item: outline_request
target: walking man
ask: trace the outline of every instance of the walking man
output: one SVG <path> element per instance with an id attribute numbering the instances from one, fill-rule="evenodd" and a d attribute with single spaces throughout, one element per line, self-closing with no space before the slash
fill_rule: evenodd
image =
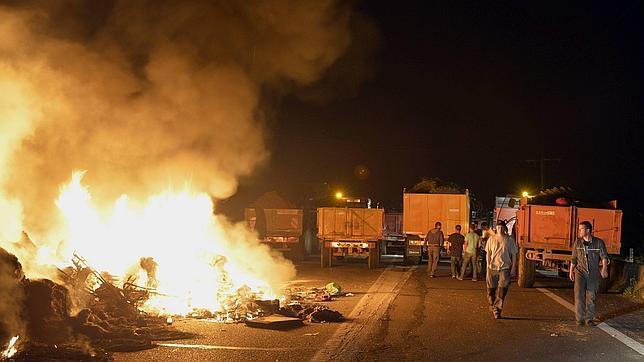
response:
<path id="1" fill-rule="evenodd" d="M 435 223 L 435 228 L 428 231 L 426 238 L 426 243 L 428 250 L 428 272 L 431 278 L 435 278 L 435 272 L 439 261 L 440 255 L 440 249 L 444 242 L 444 235 L 441 229 L 442 225 L 439 221 Z"/>
<path id="2" fill-rule="evenodd" d="M 489 238 L 486 245 L 487 268 L 486 285 L 487 283 L 488 300 L 495 319 L 500 319 L 504 302 L 511 280 L 516 274 L 516 264 L 518 250 L 514 239 L 508 235 L 508 230 L 504 221 L 498 220 L 496 227 L 496 234 Z"/>
<path id="3" fill-rule="evenodd" d="M 574 283 L 575 312 L 577 324 L 579 326 L 583 325 L 584 321 L 589 326 L 595 326 L 594 320 L 596 295 L 600 282 L 600 278 L 608 278 L 608 255 L 604 240 L 592 236 L 592 224 L 588 221 L 582 221 L 578 226 L 578 238 L 575 243 L 572 253 L 572 259 L 570 268 L 569 277 Z M 601 260 L 601 271 L 599 266 Z"/>
<path id="4" fill-rule="evenodd" d="M 459 274 L 461 266 L 462 256 L 463 250 L 463 246 L 465 239 L 461 232 L 461 225 L 456 225 L 454 233 L 449 235 L 448 239 L 449 249 L 449 253 L 451 257 L 451 270 L 452 278 L 456 278 Z"/>
<path id="5" fill-rule="evenodd" d="M 480 238 L 476 231 L 476 225 L 471 223 L 469 232 L 466 234 L 465 238 L 463 261 L 460 277 L 458 279 L 463 281 L 466 271 L 467 267 L 471 262 L 472 274 L 472 281 L 477 281 L 478 269 L 478 265 L 477 261 L 478 257 L 478 250 Z"/>

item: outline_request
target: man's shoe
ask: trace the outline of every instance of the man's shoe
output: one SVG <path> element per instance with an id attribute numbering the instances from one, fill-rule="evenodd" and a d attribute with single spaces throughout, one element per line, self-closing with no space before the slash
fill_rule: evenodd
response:
<path id="1" fill-rule="evenodd" d="M 435 276 L 434 275 L 430 275 L 430 278 L 434 278 Z"/>
<path id="2" fill-rule="evenodd" d="M 477 282 L 477 279 L 476 278 L 471 280 L 474 282 Z"/>
<path id="3" fill-rule="evenodd" d="M 454 275 L 452 275 L 451 278 L 456 278 L 456 276 Z"/>
<path id="4" fill-rule="evenodd" d="M 596 326 L 596 323 L 594 321 L 590 320 L 586 322 L 586 325 L 590 327 L 592 327 Z"/>
<path id="5" fill-rule="evenodd" d="M 458 276 L 456 277 L 457 279 L 462 281 L 464 279 L 462 277 Z"/>
<path id="6" fill-rule="evenodd" d="M 494 319 L 501 319 L 502 317 L 501 318 L 501 313 L 499 312 L 494 312 Z"/>

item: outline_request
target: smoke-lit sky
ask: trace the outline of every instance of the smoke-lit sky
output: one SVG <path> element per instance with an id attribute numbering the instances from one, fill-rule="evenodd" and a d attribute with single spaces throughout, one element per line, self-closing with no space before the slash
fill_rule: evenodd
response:
<path id="1" fill-rule="evenodd" d="M 359 6 L 360 13 L 371 17 L 377 30 L 366 64 L 371 67 L 356 90 L 346 91 L 346 83 L 339 81 L 337 98 L 314 104 L 292 95 L 282 103 L 270 140 L 271 158 L 269 167 L 245 181 L 238 198 L 273 188 L 296 197 L 320 182 L 327 182 L 332 190 L 339 188 L 356 195 L 367 195 L 384 202 L 386 207 L 399 207 L 402 187 L 412 185 L 424 176 L 446 179 L 468 188 L 490 207 L 494 196 L 520 192 L 523 188 L 535 193 L 539 187 L 539 168 L 525 161 L 543 156 L 560 160 L 546 165 L 545 186 L 565 185 L 600 198 L 616 197 L 629 213 L 642 209 L 643 164 L 639 155 L 643 148 L 636 125 L 641 121 L 643 42 L 644 7 L 638 2 L 603 3 L 521 2 L 411 2 L 404 5 L 383 1 L 366 1 Z M 331 73 L 350 74 L 359 70 L 351 60 L 331 69 Z M 354 170 L 360 164 L 370 169 L 366 181 L 356 177 Z M 317 91 L 329 92 L 331 81 Z"/>

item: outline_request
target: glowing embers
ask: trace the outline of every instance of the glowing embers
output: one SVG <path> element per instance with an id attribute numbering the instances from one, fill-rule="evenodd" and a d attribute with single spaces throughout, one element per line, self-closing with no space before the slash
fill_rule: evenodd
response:
<path id="1" fill-rule="evenodd" d="M 15 336 L 10 339 L 8 346 L 0 355 L 1 359 L 6 359 L 10 358 L 16 354 L 18 350 L 17 349 L 17 342 L 19 338 L 19 336 Z"/>

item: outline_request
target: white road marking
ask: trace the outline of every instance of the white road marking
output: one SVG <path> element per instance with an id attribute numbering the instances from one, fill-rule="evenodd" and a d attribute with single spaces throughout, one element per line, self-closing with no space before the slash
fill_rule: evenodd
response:
<path id="1" fill-rule="evenodd" d="M 575 309 L 574 305 L 545 288 L 535 288 L 538 290 L 543 293 L 547 296 L 549 297 L 572 312 L 575 313 Z"/>
<path id="2" fill-rule="evenodd" d="M 610 336 L 616 339 L 644 357 L 644 345 L 634 340 L 616 329 L 612 327 L 606 322 L 602 322 L 596 326 Z M 558 303 L 568 309 L 574 313 L 575 309 L 574 305 L 545 288 L 535 288 Z"/>
<path id="3" fill-rule="evenodd" d="M 196 349 L 213 350 L 213 349 L 220 350 L 236 350 L 259 351 L 289 351 L 307 349 L 316 349 L 314 348 L 304 348 L 282 347 L 276 347 L 272 348 L 268 347 L 250 347 L 228 346 L 214 345 L 192 344 L 186 344 L 164 343 L 158 343 L 158 345 L 163 347 L 184 348 Z"/>
<path id="4" fill-rule="evenodd" d="M 332 337 L 328 339 L 326 344 L 319 350 L 311 360 L 316 361 L 341 360 L 355 360 L 354 354 L 375 335 L 378 329 L 379 322 L 386 312 L 390 304 L 400 291 L 417 267 L 413 266 L 404 272 L 399 270 L 395 271 L 393 266 L 389 266 L 382 273 L 348 316 L 348 321 L 337 329 Z"/>
<path id="5" fill-rule="evenodd" d="M 644 356 L 644 345 L 636 341 L 609 325 L 605 322 L 601 322 L 597 327 L 601 329 L 605 332 L 611 336 L 615 338 L 641 355 Z"/>

